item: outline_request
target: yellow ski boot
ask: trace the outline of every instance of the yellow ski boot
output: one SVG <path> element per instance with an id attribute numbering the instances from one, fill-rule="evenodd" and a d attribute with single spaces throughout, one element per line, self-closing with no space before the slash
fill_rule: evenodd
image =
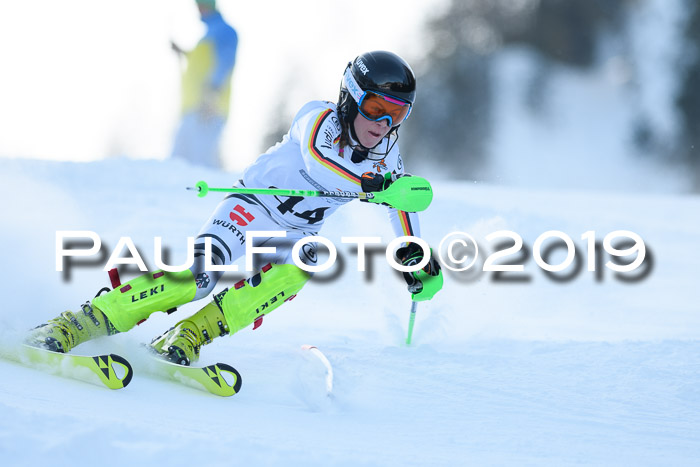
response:
<path id="1" fill-rule="evenodd" d="M 82 343 L 98 337 L 116 334 L 118 332 L 106 316 L 88 301 L 81 306 L 81 311 L 75 313 L 67 311 L 32 330 L 26 340 L 26 344 L 58 352 L 65 353 Z"/>

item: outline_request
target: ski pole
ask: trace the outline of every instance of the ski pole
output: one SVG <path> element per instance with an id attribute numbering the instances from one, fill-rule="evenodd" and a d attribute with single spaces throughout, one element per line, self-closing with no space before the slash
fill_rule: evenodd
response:
<path id="1" fill-rule="evenodd" d="M 266 188 L 253 188 L 233 187 L 229 188 L 209 187 L 207 183 L 203 181 L 199 181 L 194 187 L 187 187 L 187 190 L 197 191 L 199 197 L 204 197 L 210 192 L 226 192 L 244 194 L 269 195 L 311 197 L 345 198 L 374 199 L 374 193 L 356 192 L 338 192 L 324 191 L 302 190 L 288 189 Z"/>
<path id="2" fill-rule="evenodd" d="M 384 203 L 402 211 L 413 212 L 423 211 L 430 205 L 433 195 L 431 186 L 427 180 L 421 177 L 412 176 L 410 177 L 401 177 L 391 184 L 386 190 L 377 192 L 322 191 L 269 188 L 249 188 L 235 187 L 227 188 L 209 187 L 206 182 L 200 181 L 193 187 L 187 187 L 188 190 L 197 191 L 199 197 L 204 197 L 210 192 L 226 192 L 244 194 L 314 197 L 354 199 L 360 199 L 379 204 Z"/>
<path id="3" fill-rule="evenodd" d="M 417 307 L 418 302 L 412 300 L 412 304 L 409 321 L 407 340 L 406 338 L 406 344 L 410 346 L 411 342 Z"/>

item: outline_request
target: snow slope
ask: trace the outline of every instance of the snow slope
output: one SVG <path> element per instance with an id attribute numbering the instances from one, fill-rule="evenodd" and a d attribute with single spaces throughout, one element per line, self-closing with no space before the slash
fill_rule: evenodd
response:
<path id="1" fill-rule="evenodd" d="M 585 268 L 565 284 L 549 279 L 530 258 L 525 260 L 526 282 L 498 282 L 490 272 L 473 277 L 447 272 L 445 288 L 431 303 L 420 303 L 412 347 L 404 346 L 410 301 L 400 278 L 376 254 L 370 278 L 355 271 L 357 260 L 340 236 L 380 235 L 387 244 L 392 236 L 382 208 L 354 202 L 327 222 L 322 234 L 335 242 L 346 266 L 320 275 L 296 299 L 266 318 L 262 328 L 219 339 L 204 349 L 201 363 L 221 361 L 234 365 L 243 375 L 242 392 L 228 400 L 137 374 L 128 388 L 114 392 L 95 386 L 55 377 L 0 359 L 0 449 L 3 465 L 34 465 L 39 462 L 80 465 L 158 462 L 162 465 L 390 465 L 581 464 L 694 465 L 700 457 L 700 292 L 697 286 L 700 197 L 531 190 L 462 183 L 438 183 L 434 203 L 422 217 L 423 237 L 435 247 L 449 233 L 460 231 L 471 233 L 488 254 L 494 246 L 484 238 L 497 230 L 514 230 L 530 248 L 538 236 L 549 229 L 565 232 L 583 249 L 582 233 L 593 229 L 600 240 L 610 231 L 625 229 L 641 235 L 653 255 L 653 265 L 646 279 L 624 283 L 607 269 L 600 280 Z M 131 236 L 149 265 L 153 264 L 153 236 L 161 236 L 172 251 L 172 264 L 184 261 L 185 237 L 194 235 L 219 200 L 215 195 L 200 199 L 182 188 L 204 178 L 212 185 L 230 185 L 238 177 L 178 163 L 116 159 L 86 164 L 0 159 L 2 268 L 0 278 L 5 305 L 0 316 L 2 352 L 7 352 L 26 330 L 89 298 L 109 281 L 101 269 L 107 257 L 71 271 L 70 281 L 55 270 L 55 231 L 92 230 L 111 250 L 121 236 Z M 79 353 L 112 351 L 138 361 L 142 356 L 134 350 L 203 304 L 193 302 L 172 315 L 157 314 L 132 332 L 84 344 Z M 323 366 L 299 348 L 303 344 L 318 345 L 335 367 L 333 395 L 325 395 Z M 237 280 L 232 276 L 218 285 L 222 289 Z"/>

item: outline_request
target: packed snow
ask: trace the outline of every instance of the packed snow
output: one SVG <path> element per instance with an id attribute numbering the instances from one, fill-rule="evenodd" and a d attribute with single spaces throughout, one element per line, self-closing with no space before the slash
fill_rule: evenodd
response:
<path id="1" fill-rule="evenodd" d="M 421 217 L 423 238 L 436 248 L 450 232 L 470 233 L 482 249 L 473 273 L 445 272 L 445 287 L 432 301 L 419 303 L 412 346 L 404 345 L 411 303 L 403 281 L 386 263 L 382 252 L 372 254 L 367 272 L 357 272 L 357 257 L 341 236 L 381 236 L 386 245 L 393 237 L 383 207 L 353 202 L 328 220 L 321 234 L 334 242 L 343 261 L 308 284 L 297 298 L 266 317 L 261 328 L 218 339 L 203 349 L 201 364 L 224 362 L 236 367 L 243 376 L 242 392 L 228 399 L 138 373 L 139 346 L 205 304 L 208 299 L 186 305 L 173 315 L 158 313 L 131 332 L 87 343 L 74 350 L 80 354 L 113 352 L 134 360 L 136 375 L 128 387 L 118 391 L 54 376 L 2 359 L 0 365 L 0 448 L 4 465 L 93 465 L 121 465 L 132 462 L 166 465 L 405 465 L 572 464 L 691 465 L 700 458 L 700 292 L 697 281 L 700 200 L 699 196 L 508 188 L 475 183 L 436 182 L 434 202 Z M 138 161 L 120 158 L 83 164 L 0 158 L 3 265 L 0 275 L 5 303 L 0 319 L 3 355 L 11 352 L 26 330 L 86 301 L 110 281 L 102 269 L 120 237 L 131 237 L 148 265 L 153 266 L 153 238 L 160 235 L 171 252 L 171 265 L 185 262 L 186 237 L 195 235 L 221 196 L 198 197 L 184 188 L 204 179 L 212 186 L 230 186 L 241 174 L 210 171 L 175 161 Z M 649 256 L 639 271 L 617 274 L 605 267 L 594 272 L 587 271 L 585 232 L 594 231 L 597 240 L 616 230 L 630 230 L 643 238 Z M 538 236 L 553 229 L 571 236 L 584 267 L 555 274 L 570 280 L 558 283 L 535 264 L 531 249 Z M 56 272 L 56 231 L 92 230 L 101 237 L 105 253 L 66 273 Z M 521 235 L 529 255 L 513 254 L 503 261 L 525 264 L 523 273 L 478 272 L 498 241 L 487 241 L 488 234 L 505 230 Z M 327 392 L 325 366 L 301 345 L 316 345 L 330 361 L 334 374 L 332 392 Z M 240 276 L 231 273 L 217 288 L 230 287 Z M 564 260 L 563 249 L 548 258 L 553 265 Z"/>

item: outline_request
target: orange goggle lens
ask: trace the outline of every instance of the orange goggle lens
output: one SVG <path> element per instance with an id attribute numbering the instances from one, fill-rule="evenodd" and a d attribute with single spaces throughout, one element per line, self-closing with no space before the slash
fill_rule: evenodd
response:
<path id="1" fill-rule="evenodd" d="M 409 115 L 411 108 L 410 104 L 392 97 L 369 91 L 367 91 L 362 97 L 359 104 L 359 110 L 362 115 L 369 120 L 374 121 L 379 121 L 383 119 L 387 119 L 390 126 L 400 125 Z"/>

